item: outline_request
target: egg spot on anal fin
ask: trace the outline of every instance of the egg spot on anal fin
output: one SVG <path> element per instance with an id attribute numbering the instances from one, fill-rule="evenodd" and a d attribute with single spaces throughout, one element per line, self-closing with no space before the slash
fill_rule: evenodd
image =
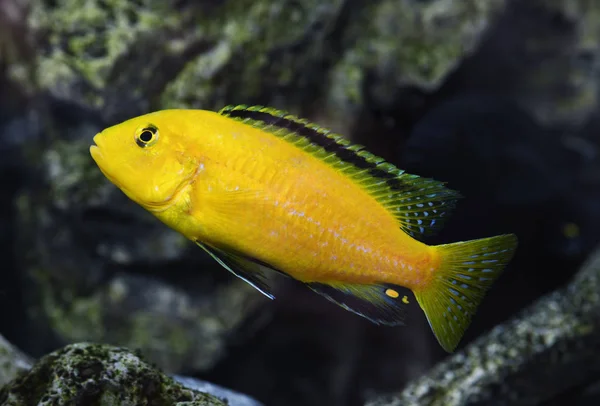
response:
<path id="1" fill-rule="evenodd" d="M 409 301 L 408 296 L 405 295 L 404 297 L 403 295 L 402 302 L 405 304 L 409 304 Z"/>
<path id="2" fill-rule="evenodd" d="M 397 300 L 403 287 L 396 285 L 373 284 L 367 285 L 338 282 L 331 282 L 325 283 L 311 282 L 306 284 L 310 289 L 343 308 L 363 317 L 376 324 L 391 326 L 404 325 L 405 312 L 404 309 L 405 305 L 402 301 Z"/>
<path id="3" fill-rule="evenodd" d="M 399 297 L 399 293 L 395 290 L 388 288 L 385 292 L 386 295 L 392 298 L 397 298 Z"/>

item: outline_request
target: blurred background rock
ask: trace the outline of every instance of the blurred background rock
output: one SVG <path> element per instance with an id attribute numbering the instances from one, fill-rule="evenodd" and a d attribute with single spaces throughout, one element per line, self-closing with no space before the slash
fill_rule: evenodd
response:
<path id="1" fill-rule="evenodd" d="M 87 153 L 92 136 L 104 127 L 148 111 L 173 107 L 217 109 L 227 104 L 262 104 L 288 110 L 334 129 L 408 171 L 446 181 L 465 196 L 441 233 L 426 242 L 440 243 L 515 231 L 521 241 L 516 257 L 485 300 L 462 343 L 462 347 L 546 293 L 566 283 L 600 240 L 599 86 L 600 2 L 581 0 L 234 0 L 227 1 L 91 0 L 0 0 L 0 258 L 0 334 L 34 358 L 72 342 L 93 341 L 135 348 L 167 372 L 190 375 L 248 394 L 267 405 L 358 405 L 374 393 L 397 391 L 445 357 L 414 300 L 407 328 L 378 327 L 331 304 L 294 282 L 284 280 L 273 303 L 223 270 L 206 255 L 134 205 L 104 179 Z M 576 405 L 577 390 L 560 401 Z"/>

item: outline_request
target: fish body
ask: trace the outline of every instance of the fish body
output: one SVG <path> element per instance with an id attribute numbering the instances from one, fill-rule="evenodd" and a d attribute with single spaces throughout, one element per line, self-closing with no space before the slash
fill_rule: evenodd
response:
<path id="1" fill-rule="evenodd" d="M 406 299 L 400 297 L 400 288 L 408 288 L 414 293 L 441 345 L 449 352 L 456 347 L 485 291 L 512 257 L 516 244 L 515 235 L 504 235 L 478 240 L 435 246 L 426 245 L 418 239 L 438 229 L 460 195 L 439 182 L 408 174 L 326 129 L 281 111 L 264 107 L 229 106 L 218 112 L 199 110 L 164 110 L 137 117 L 107 129 L 95 136 L 90 152 L 102 172 L 128 196 L 169 226 L 195 242 L 226 268 L 272 298 L 271 290 L 264 276 L 265 269 L 272 269 L 298 280 L 335 303 L 376 323 L 392 325 L 402 324 Z"/>

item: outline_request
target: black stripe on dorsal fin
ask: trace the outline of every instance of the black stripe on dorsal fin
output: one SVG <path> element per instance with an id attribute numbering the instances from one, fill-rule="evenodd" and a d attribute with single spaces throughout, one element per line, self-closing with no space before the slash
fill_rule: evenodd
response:
<path id="1" fill-rule="evenodd" d="M 240 106 L 227 106 L 220 110 L 219 114 L 266 131 L 291 143 L 320 159 L 353 180 L 393 214 L 399 222 L 402 229 L 413 237 L 432 234 L 442 226 L 443 220 L 453 208 L 456 200 L 460 197 L 459 193 L 445 187 L 442 182 L 409 174 L 365 150 L 364 146 L 352 143 L 340 135 L 334 133 L 327 129 L 283 111 L 261 106 Z"/>

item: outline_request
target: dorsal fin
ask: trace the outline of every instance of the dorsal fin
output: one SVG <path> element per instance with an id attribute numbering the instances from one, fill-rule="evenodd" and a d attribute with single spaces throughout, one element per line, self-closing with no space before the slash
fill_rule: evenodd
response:
<path id="1" fill-rule="evenodd" d="M 402 230 L 415 238 L 435 233 L 442 225 L 443 220 L 453 208 L 456 200 L 461 197 L 459 193 L 445 187 L 444 183 L 431 179 L 424 178 L 406 173 L 385 160 L 366 151 L 362 145 L 354 144 L 343 137 L 317 125 L 283 111 L 261 106 L 227 106 L 220 110 L 219 114 L 263 130 L 289 142 L 318 158 L 347 176 L 359 185 L 389 211 L 398 221 Z"/>

